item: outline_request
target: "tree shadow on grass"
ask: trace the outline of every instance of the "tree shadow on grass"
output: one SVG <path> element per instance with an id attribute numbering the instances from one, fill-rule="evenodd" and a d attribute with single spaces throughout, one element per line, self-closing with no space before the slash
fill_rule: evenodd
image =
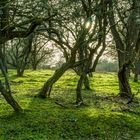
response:
<path id="1" fill-rule="evenodd" d="M 86 99 L 86 101 L 90 105 L 83 108 L 76 108 L 72 107 L 66 108 L 61 107 L 56 104 L 55 103 L 56 96 L 52 96 L 52 98 L 43 100 L 38 98 L 29 97 L 28 106 L 21 114 L 9 113 L 10 114 L 0 116 L 0 124 L 1 128 L 0 133 L 0 137 L 9 140 L 19 140 L 19 139 L 23 140 L 27 139 L 38 140 L 61 140 L 65 139 L 70 140 L 110 140 L 108 139 L 115 140 L 138 140 L 140 137 L 140 120 L 138 116 L 134 114 L 127 112 L 120 112 L 116 111 L 116 112 L 112 111 L 107 108 L 112 106 L 114 101 L 119 101 L 118 97 L 110 96 L 97 96 L 93 95 Z M 100 107 L 96 104 L 97 100 L 100 104 Z M 65 95 L 64 99 L 70 97 Z M 91 104 L 90 100 L 92 100 L 94 104 Z M 91 99 L 91 97 L 94 98 L 95 99 Z"/>
<path id="2" fill-rule="evenodd" d="M 140 120 L 138 115 L 125 111 L 117 110 L 121 108 L 120 107 L 124 106 L 125 102 L 124 100 L 120 100 L 117 96 L 111 95 L 105 93 L 106 96 L 100 95 L 100 96 L 95 94 L 95 91 L 84 91 L 84 89 L 82 94 L 84 101 L 88 106 L 80 108 L 75 107 L 71 104 L 75 102 L 75 89 L 74 87 L 76 83 L 76 79 L 74 79 L 72 83 L 68 83 L 72 78 L 65 80 L 53 88 L 52 94 L 50 99 L 45 99 L 45 100 L 33 97 L 34 93 L 38 93 L 37 89 L 31 89 L 30 93 L 23 94 L 20 98 L 21 105 L 24 109 L 23 113 L 19 114 L 12 113 L 11 109 L 6 107 L 1 113 L 0 118 L 0 139 L 11 140 L 61 140 L 65 139 L 70 140 L 116 140 L 136 140 L 140 139 Z M 62 107 L 54 102 L 56 101 L 68 107 Z M 62 89 L 62 84 L 66 85 Z M 35 80 L 31 82 L 36 82 Z"/>

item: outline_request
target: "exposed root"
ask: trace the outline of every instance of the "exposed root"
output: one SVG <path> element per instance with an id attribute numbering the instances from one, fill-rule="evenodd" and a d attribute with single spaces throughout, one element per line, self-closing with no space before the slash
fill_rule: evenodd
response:
<path id="1" fill-rule="evenodd" d="M 56 101 L 55 100 L 55 104 L 56 104 L 64 108 L 69 108 L 63 104 Z"/>

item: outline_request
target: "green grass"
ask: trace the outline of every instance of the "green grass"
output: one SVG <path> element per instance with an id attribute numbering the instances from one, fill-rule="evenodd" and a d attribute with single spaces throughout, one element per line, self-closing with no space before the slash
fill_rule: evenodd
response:
<path id="1" fill-rule="evenodd" d="M 19 78 L 15 76 L 15 71 L 11 70 L 9 73 L 9 77 L 14 97 L 22 107 L 25 111 L 23 113 L 19 114 L 14 113 L 12 109 L 5 101 L 0 94 L 0 140 L 66 140 L 64 139 L 73 140 L 140 140 L 140 108 L 138 103 L 134 103 L 130 105 L 127 105 L 127 100 L 122 99 L 117 96 L 118 92 L 119 92 L 118 88 L 117 75 L 114 73 L 94 73 L 93 78 L 90 78 L 90 83 L 93 91 L 82 91 L 83 98 L 86 105 L 78 109 L 74 104 L 75 100 L 75 90 L 78 78 L 73 72 L 69 71 L 54 85 L 51 95 L 51 99 L 45 99 L 45 100 L 34 97 L 42 86 L 45 81 L 52 75 L 54 71 L 48 70 L 42 70 L 34 71 L 26 70 L 24 77 Z M 130 81 L 133 93 L 136 93 L 140 85 L 139 83 L 132 83 L 132 77 Z M 55 103 L 57 101 L 67 107 L 65 108 L 60 106 Z M 137 100 L 139 100 L 139 95 L 137 95 Z"/>

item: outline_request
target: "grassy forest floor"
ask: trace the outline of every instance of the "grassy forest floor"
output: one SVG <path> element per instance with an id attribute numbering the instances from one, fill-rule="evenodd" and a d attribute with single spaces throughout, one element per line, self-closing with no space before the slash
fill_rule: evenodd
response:
<path id="1" fill-rule="evenodd" d="M 13 95 L 18 102 L 24 110 L 24 112 L 20 114 L 15 114 L 12 109 L 5 101 L 0 94 L 0 140 L 62 140 L 66 139 L 71 140 L 140 140 L 140 105 L 136 102 L 131 104 L 127 104 L 127 100 L 119 98 L 118 91 L 117 74 L 113 73 L 96 73 L 90 79 L 92 91 L 87 91 L 83 89 L 82 93 L 83 95 L 84 103 L 87 105 L 79 108 L 74 105 L 75 101 L 75 90 L 78 78 L 74 73 L 70 71 L 65 74 L 54 86 L 52 91 L 51 98 L 45 100 L 34 97 L 42 86 L 45 81 L 52 75 L 54 71 L 48 70 L 29 71 L 29 70 L 26 71 L 24 76 L 20 78 L 15 77 L 16 72 L 10 69 L 9 74 L 10 83 L 12 87 Z M 132 86 L 133 93 L 137 93 L 137 92 L 140 87 L 140 83 L 134 83 L 131 77 L 130 82 Z M 140 99 L 140 95 L 136 95 L 138 102 Z M 65 107 L 62 107 L 55 102 L 63 105 Z"/>

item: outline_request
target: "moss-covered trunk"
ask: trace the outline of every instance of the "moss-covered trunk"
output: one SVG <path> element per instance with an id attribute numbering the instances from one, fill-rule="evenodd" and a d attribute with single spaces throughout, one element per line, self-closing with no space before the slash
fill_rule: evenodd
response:
<path id="1" fill-rule="evenodd" d="M 78 81 L 78 82 L 76 90 L 76 104 L 79 105 L 83 104 L 82 93 L 81 95 L 82 91 L 82 87 L 85 77 L 84 75 L 81 75 Z"/>
<path id="2" fill-rule="evenodd" d="M 42 88 L 39 93 L 39 97 L 44 98 L 48 97 L 49 96 L 50 96 L 51 89 L 53 85 L 65 72 L 67 70 L 71 67 L 71 63 L 69 62 L 67 62 L 63 64 L 60 68 L 56 70 L 52 77 L 49 78 L 46 82 Z"/>
<path id="3" fill-rule="evenodd" d="M 138 0 L 134 0 L 132 1 L 133 5 L 133 9 L 130 11 L 130 15 L 128 16 L 127 25 L 127 31 L 125 34 L 125 39 L 122 40 L 122 38 L 115 25 L 116 25 L 114 10 L 115 6 L 114 7 L 114 2 L 115 1 L 111 0 L 109 2 L 109 10 L 108 15 L 109 21 L 111 28 L 112 33 L 115 41 L 118 54 L 119 68 L 118 76 L 119 82 L 120 96 L 123 97 L 127 97 L 131 98 L 132 94 L 131 89 L 128 78 L 128 69 L 129 69 L 131 64 L 135 61 L 135 54 L 139 52 L 139 48 L 137 44 L 140 36 L 140 22 L 139 18 L 140 8 L 140 1 Z M 123 41 L 124 40 L 126 41 Z"/>
<path id="4" fill-rule="evenodd" d="M 118 75 L 119 80 L 120 84 L 119 82 L 120 86 L 120 93 L 119 93 L 121 97 L 123 97 L 132 98 L 132 94 L 130 86 L 128 77 L 127 76 L 127 69 L 129 65 L 129 62 L 124 64 L 123 65 L 119 70 Z"/>
<path id="5" fill-rule="evenodd" d="M 17 112 L 23 111 L 22 110 L 22 108 L 20 106 L 15 100 L 11 94 L 11 92 L 6 91 L 6 90 L 1 81 L 0 82 L 0 91 L 1 93 L 4 97 L 8 104 L 12 106 L 13 109 Z"/>
<path id="6" fill-rule="evenodd" d="M 15 101 L 11 93 L 11 89 L 9 81 L 6 70 L 3 64 L 2 57 L 3 55 L 0 47 L 0 67 L 2 74 L 4 77 L 4 79 L 5 83 L 3 84 L 1 80 L 0 81 L 0 91 L 1 93 L 4 97 L 8 104 L 12 106 L 13 109 L 17 112 L 23 111 L 22 110 L 22 109 L 19 104 Z M 5 84 L 5 86 L 3 85 Z"/>

